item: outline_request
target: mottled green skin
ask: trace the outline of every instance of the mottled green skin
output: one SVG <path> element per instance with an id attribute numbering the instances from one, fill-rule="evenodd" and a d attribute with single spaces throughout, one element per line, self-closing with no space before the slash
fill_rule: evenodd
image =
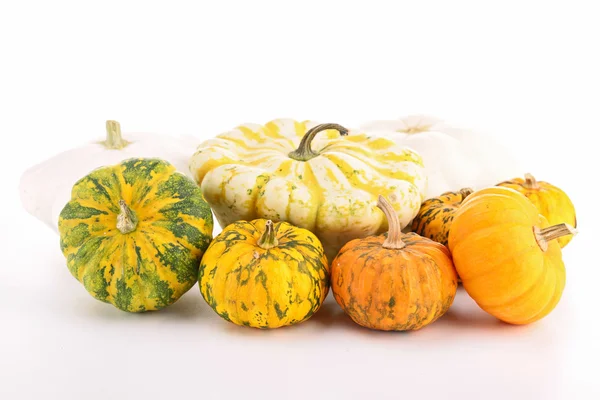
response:
<path id="1" fill-rule="evenodd" d="M 428 199 L 422 204 L 417 216 L 413 219 L 411 228 L 413 232 L 447 246 L 448 242 L 449 230 L 457 210 L 468 195 L 472 193 L 472 190 L 467 188 L 457 192 L 446 192 L 435 198 Z"/>
<path id="2" fill-rule="evenodd" d="M 200 190 L 192 180 L 177 172 L 171 164 L 157 159 L 129 159 L 115 166 L 99 168 L 77 182 L 74 186 L 71 200 L 62 210 L 59 220 L 60 246 L 67 260 L 67 265 L 72 275 L 79 280 L 93 297 L 128 312 L 138 312 L 161 309 L 173 303 L 195 284 L 201 257 L 212 239 L 213 220 L 210 208 L 204 200 Z M 124 234 L 117 228 L 117 217 L 120 212 L 119 200 L 124 200 L 140 221 L 132 232 Z"/>
<path id="3" fill-rule="evenodd" d="M 435 321 L 447 312 L 454 300 L 457 288 L 457 275 L 451 260 L 451 254 L 445 246 L 414 233 L 402 234 L 400 239 L 405 246 L 399 249 L 384 248 L 388 233 L 354 240 L 346 244 L 332 263 L 331 287 L 336 301 L 348 316 L 359 325 L 372 329 L 390 331 L 417 330 Z"/>
<path id="4" fill-rule="evenodd" d="M 228 226 L 215 239 L 208 248 L 199 270 L 199 286 L 203 297 L 220 317 L 235 324 L 265 329 L 297 324 L 310 318 L 321 306 L 329 291 L 329 269 L 323 248 L 316 236 L 304 229 L 295 227 L 285 222 L 275 223 L 273 229 L 277 244 L 273 247 L 266 249 L 260 247 L 259 241 L 265 230 L 265 219 L 264 220 L 239 221 Z"/>

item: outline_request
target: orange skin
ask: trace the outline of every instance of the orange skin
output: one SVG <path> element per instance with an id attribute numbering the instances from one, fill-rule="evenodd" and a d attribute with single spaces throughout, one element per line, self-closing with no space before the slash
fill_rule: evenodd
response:
<path id="1" fill-rule="evenodd" d="M 484 310 L 502 321 L 513 324 L 527 324 L 539 320 L 551 312 L 559 302 L 565 285 L 565 271 L 560 246 L 555 239 L 547 240 L 536 235 L 536 231 L 547 228 L 550 224 L 526 197 L 514 190 L 504 187 L 491 187 L 479 191 L 470 195 L 456 213 L 449 235 L 449 245 L 455 265 L 466 291 L 478 304 Z"/>
<path id="2" fill-rule="evenodd" d="M 387 331 L 396 330 L 417 330 L 433 322 L 445 313 L 453 302 L 457 288 L 457 276 L 448 249 L 443 245 L 413 233 L 400 234 L 401 241 L 406 245 L 400 249 L 390 249 L 382 247 L 387 234 L 352 240 L 342 248 L 332 264 L 332 291 L 337 302 L 348 315 L 358 324 L 368 328 Z"/>
<path id="3" fill-rule="evenodd" d="M 426 200 L 422 205 L 417 215 L 413 220 L 411 228 L 413 232 L 447 246 L 449 230 L 454 217 L 454 213 L 460 206 L 467 196 L 473 192 L 472 189 L 466 188 L 456 192 L 446 192 L 437 197 Z"/>
<path id="4" fill-rule="evenodd" d="M 530 174 L 526 174 L 525 179 L 521 178 L 517 178 L 497 184 L 500 186 L 511 188 L 523 194 L 535 205 L 538 210 L 548 221 L 552 225 L 563 223 L 567 223 L 575 227 L 577 226 L 575 209 L 573 204 L 567 194 L 559 188 L 547 182 L 538 181 Z M 572 239 L 572 235 L 568 235 L 557 239 L 561 247 L 565 247 Z"/>

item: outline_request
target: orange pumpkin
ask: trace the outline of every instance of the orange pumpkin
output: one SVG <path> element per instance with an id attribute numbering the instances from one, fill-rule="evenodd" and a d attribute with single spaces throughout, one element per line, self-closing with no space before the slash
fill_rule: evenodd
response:
<path id="1" fill-rule="evenodd" d="M 390 203 L 380 195 L 378 205 L 386 216 L 389 230 L 387 234 L 352 240 L 342 248 L 332 263 L 332 291 L 337 302 L 345 312 L 358 324 L 372 329 L 383 330 L 417 330 L 433 322 L 445 313 L 453 302 L 457 288 L 457 276 L 448 249 L 443 245 L 413 233 L 403 234 L 397 214 Z"/>
<path id="2" fill-rule="evenodd" d="M 551 312 L 560 300 L 565 283 L 565 269 L 559 244 L 555 239 L 575 232 L 568 224 L 550 225 L 546 219 L 527 198 L 515 190 L 504 187 L 491 187 L 473 193 L 456 212 L 449 236 L 449 245 L 457 271 L 467 292 L 482 309 L 499 319 L 512 324 L 526 324 L 539 320 Z"/>
<path id="3" fill-rule="evenodd" d="M 534 176 L 528 173 L 524 178 L 517 178 L 497 184 L 500 186 L 512 188 L 523 194 L 535 205 L 538 210 L 548 221 L 552 225 L 564 223 L 577 227 L 575 208 L 572 202 L 566 193 L 559 188 L 547 182 L 541 181 L 537 181 Z M 572 238 L 572 234 L 558 238 L 558 242 L 561 247 L 565 247 Z"/>
<path id="4" fill-rule="evenodd" d="M 433 240 L 444 245 L 448 245 L 448 235 L 451 224 L 454 218 L 454 214 L 466 197 L 474 191 L 469 188 L 464 188 L 457 192 L 446 192 L 437 197 L 426 200 L 421 206 L 417 216 L 413 219 L 411 228 L 413 232 Z"/>

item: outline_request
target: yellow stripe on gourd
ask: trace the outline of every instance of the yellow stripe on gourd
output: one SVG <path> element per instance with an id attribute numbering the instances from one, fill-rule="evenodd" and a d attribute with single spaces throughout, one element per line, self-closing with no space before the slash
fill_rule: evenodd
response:
<path id="1" fill-rule="evenodd" d="M 213 168 L 207 174 L 197 174 L 199 183 L 222 227 L 238 219 L 269 218 L 285 220 L 314 231 L 323 242 L 333 242 L 362 236 L 367 232 L 382 231 L 381 218 L 370 219 L 349 215 L 348 224 L 358 222 L 355 227 L 332 223 L 342 212 L 357 213 L 374 208 L 378 194 L 389 195 L 393 200 L 394 206 L 402 216 L 401 223 L 405 225 L 417 214 L 426 186 L 422 160 L 416 153 L 398 146 L 386 138 L 361 134 L 340 135 L 347 131 L 334 124 L 323 125 L 316 135 L 307 136 L 300 150 L 298 146 L 308 131 L 317 126 L 315 122 L 281 119 L 268 122 L 265 126 L 251 125 L 240 127 L 218 136 L 219 140 L 230 142 L 228 150 L 238 158 L 229 165 L 237 171 L 248 171 L 245 179 L 236 179 L 234 174 L 225 171 L 223 166 L 210 165 L 209 156 L 218 154 L 219 150 L 208 144 L 192 157 L 192 172 Z M 255 190 L 253 174 L 266 176 L 269 181 L 258 196 L 244 192 Z M 328 254 L 332 255 L 340 249 L 329 247 Z M 281 184 L 278 179 L 288 181 Z"/>
<path id="2" fill-rule="evenodd" d="M 276 169 L 275 174 L 277 176 L 287 176 L 289 175 L 293 165 L 295 163 L 294 160 L 289 159 L 280 164 L 280 166 Z"/>
<path id="3" fill-rule="evenodd" d="M 295 133 L 298 138 L 302 138 L 305 134 L 307 131 L 307 127 L 306 122 L 308 121 L 294 121 L 294 129 Z"/>
<path id="4" fill-rule="evenodd" d="M 264 126 L 263 133 L 269 138 L 275 140 L 275 143 L 280 143 L 281 147 L 284 148 L 287 146 L 295 146 L 295 145 L 292 139 L 287 137 L 281 133 L 281 128 L 277 121 L 271 121 Z"/>
<path id="5" fill-rule="evenodd" d="M 262 144 L 266 142 L 267 138 L 257 132 L 254 131 L 246 127 L 240 125 L 239 130 L 243 132 L 244 138 L 248 139 L 249 142 L 254 142 Z"/>

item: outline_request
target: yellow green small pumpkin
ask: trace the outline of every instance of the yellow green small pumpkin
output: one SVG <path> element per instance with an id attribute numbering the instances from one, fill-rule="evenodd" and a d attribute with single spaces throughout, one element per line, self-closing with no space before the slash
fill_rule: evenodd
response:
<path id="1" fill-rule="evenodd" d="M 522 178 L 517 178 L 499 183 L 498 186 L 507 187 L 515 190 L 526 196 L 536 207 L 540 213 L 546 218 L 551 225 L 555 225 L 565 223 L 576 228 L 577 226 L 575 207 L 566 193 L 561 189 L 547 182 L 541 181 L 537 181 L 532 174 L 528 173 Z M 561 248 L 566 246 L 572 240 L 572 235 L 566 235 L 558 238 L 558 242 Z"/>
<path id="2" fill-rule="evenodd" d="M 216 313 L 226 320 L 236 324 L 259 328 L 276 328 L 299 323 L 308 319 L 320 308 L 328 293 L 329 287 L 329 266 L 322 246 L 316 236 L 306 229 L 298 228 L 286 222 L 274 223 L 264 218 L 250 221 L 239 221 L 229 225 L 216 237 L 207 250 L 202 260 L 199 273 L 199 286 L 203 297 Z"/>
<path id="3" fill-rule="evenodd" d="M 60 245 L 71 273 L 93 297 L 128 312 L 140 312 L 161 309 L 175 302 L 196 283 L 200 260 L 211 239 L 213 226 L 212 214 L 199 189 L 191 179 L 176 171 L 173 165 L 158 159 L 135 158 L 126 160 L 116 165 L 97 169 L 78 181 L 73 187 L 71 199 L 61 211 L 59 221 Z"/>

